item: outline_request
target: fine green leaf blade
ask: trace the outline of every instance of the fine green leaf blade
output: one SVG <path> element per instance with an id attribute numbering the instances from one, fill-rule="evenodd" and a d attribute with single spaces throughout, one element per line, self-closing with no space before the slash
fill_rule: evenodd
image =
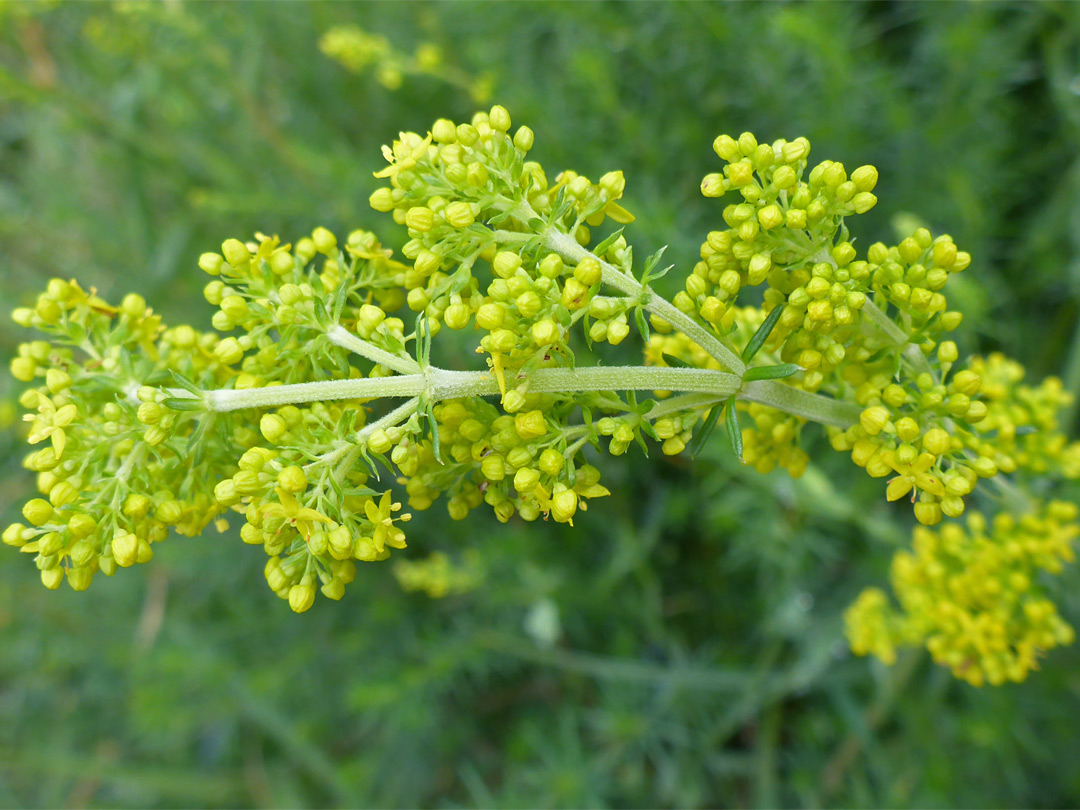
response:
<path id="1" fill-rule="evenodd" d="M 722 412 L 726 405 L 726 402 L 719 402 L 710 409 L 703 423 L 699 425 L 692 438 L 688 449 L 692 457 L 696 456 L 706 444 L 717 424 L 720 418 Z"/>
<path id="2" fill-rule="evenodd" d="M 788 377 L 802 370 L 802 367 L 796 364 L 789 363 L 770 366 L 764 366 L 748 369 L 743 378 L 747 382 L 758 380 L 768 380 L 784 378 Z"/>
<path id="3" fill-rule="evenodd" d="M 752 337 L 748 343 L 742 354 L 742 359 L 748 363 L 754 357 L 764 344 L 773 330 L 780 318 L 784 309 L 784 304 L 774 307 L 765 320 Z"/>
<path id="4" fill-rule="evenodd" d="M 675 356 L 664 352 L 662 355 L 664 361 L 668 366 L 676 368 L 694 368 L 690 364 Z"/>
<path id="5" fill-rule="evenodd" d="M 740 462 L 743 462 L 743 443 L 738 420 L 735 397 L 731 397 L 727 402 L 725 423 L 729 440 L 734 451 Z"/>
<path id="6" fill-rule="evenodd" d="M 177 373 L 176 371 L 170 370 L 171 377 L 178 386 L 194 394 L 201 396 L 202 392 L 197 388 L 195 384 L 187 378 Z"/>
<path id="7" fill-rule="evenodd" d="M 619 228 L 599 243 L 592 251 L 597 257 L 602 257 L 611 246 L 619 237 L 623 232 L 624 228 Z"/>
<path id="8" fill-rule="evenodd" d="M 642 285 L 646 284 L 651 277 L 652 270 L 657 266 L 668 246 L 665 245 L 647 258 L 645 262 L 641 280 Z"/>
<path id="9" fill-rule="evenodd" d="M 635 309 L 634 313 L 635 323 L 643 341 L 648 344 L 650 340 L 650 332 L 648 324 L 644 315 L 644 308 L 639 306 Z"/>
<path id="10" fill-rule="evenodd" d="M 173 411 L 195 411 L 204 409 L 205 405 L 201 398 L 190 397 L 170 397 L 163 400 L 161 404 Z"/>

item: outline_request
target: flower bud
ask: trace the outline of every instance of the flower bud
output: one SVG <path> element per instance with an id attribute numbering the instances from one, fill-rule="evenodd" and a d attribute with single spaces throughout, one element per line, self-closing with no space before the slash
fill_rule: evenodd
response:
<path id="1" fill-rule="evenodd" d="M 271 443 L 277 443 L 287 431 L 288 427 L 286 422 L 279 414 L 264 414 L 260 420 L 260 431 L 265 439 Z"/>
<path id="2" fill-rule="evenodd" d="M 226 261 L 234 268 L 240 269 L 248 265 L 250 262 L 251 255 L 244 243 L 237 239 L 228 239 L 222 245 L 222 253 Z"/>
<path id="3" fill-rule="evenodd" d="M 560 332 L 558 325 L 552 319 L 542 319 L 534 324 L 530 331 L 532 339 L 537 345 L 544 346 L 554 344 L 559 340 Z"/>
<path id="4" fill-rule="evenodd" d="M 22 524 L 16 523 L 7 527 L 3 532 L 2 539 L 5 544 L 18 548 L 26 544 L 27 541 L 24 537 L 25 528 Z"/>
<path id="5" fill-rule="evenodd" d="M 284 491 L 292 493 L 299 493 L 304 491 L 308 484 L 305 472 L 300 466 L 292 465 L 283 469 L 279 472 L 277 480 L 279 485 Z"/>
<path id="6" fill-rule="evenodd" d="M 481 474 L 490 481 L 495 482 L 504 480 L 506 474 L 504 461 L 501 455 L 493 453 L 485 457 L 481 463 Z"/>
<path id="7" fill-rule="evenodd" d="M 561 487 L 561 491 L 556 491 L 552 497 L 551 515 L 556 522 L 569 522 L 577 511 L 578 499 L 577 493 L 572 490 L 566 488 L 562 485 L 556 485 L 557 489 Z"/>
<path id="8" fill-rule="evenodd" d="M 514 478 L 514 487 L 517 492 L 522 493 L 532 492 L 539 482 L 540 476 L 540 472 L 534 468 L 524 467 L 517 471 Z"/>
<path id="9" fill-rule="evenodd" d="M 214 349 L 214 355 L 218 361 L 224 365 L 233 365 L 237 363 L 242 359 L 244 352 L 237 340 L 229 336 L 217 344 Z"/>
<path id="10" fill-rule="evenodd" d="M 47 589 L 54 590 L 58 588 L 64 579 L 64 569 L 60 566 L 43 570 L 40 575 L 43 584 Z"/>
<path id="11" fill-rule="evenodd" d="M 198 263 L 199 268 L 211 276 L 216 276 L 220 274 L 224 261 L 223 257 L 219 254 L 211 252 L 201 254 L 199 258 Z"/>
<path id="12" fill-rule="evenodd" d="M 315 597 L 315 588 L 310 582 L 294 585 L 289 589 L 288 598 L 290 608 L 297 613 L 302 613 L 308 610 L 313 605 Z"/>
<path id="13" fill-rule="evenodd" d="M 924 450 L 937 456 L 945 454 L 951 448 L 951 438 L 947 432 L 939 428 L 933 428 L 926 433 L 922 439 L 922 446 Z"/>
<path id="14" fill-rule="evenodd" d="M 508 413 L 516 413 L 522 410 L 525 406 L 527 401 L 525 396 L 517 390 L 508 390 L 502 400 L 503 409 Z"/>
<path id="15" fill-rule="evenodd" d="M 763 208 L 758 211 L 758 220 L 761 226 L 765 231 L 780 226 L 784 221 L 784 215 L 779 206 L 772 204 Z"/>
<path id="16" fill-rule="evenodd" d="M 954 363 L 958 358 L 958 349 L 954 341 L 943 341 L 939 346 L 937 351 L 938 359 L 943 363 Z"/>
<path id="17" fill-rule="evenodd" d="M 43 499 L 37 498 L 31 500 L 24 505 L 22 512 L 23 516 L 33 525 L 39 527 L 44 525 L 53 517 L 54 513 L 53 506 Z"/>
<path id="18" fill-rule="evenodd" d="M 884 429 L 889 420 L 889 412 L 883 407 L 879 406 L 875 406 L 865 409 L 860 416 L 860 423 L 863 429 L 870 435 L 877 435 Z"/>
<path id="19" fill-rule="evenodd" d="M 524 152 L 528 152 L 532 147 L 534 143 L 534 133 L 528 126 L 521 126 L 514 135 L 513 142 L 515 147 Z"/>
<path id="20" fill-rule="evenodd" d="M 220 305 L 222 312 L 234 323 L 244 320 L 249 314 L 248 306 L 245 300 L 239 295 L 230 295 L 223 298 Z"/>
<path id="21" fill-rule="evenodd" d="M 501 132 L 507 132 L 511 126 L 511 119 L 507 110 L 499 104 L 492 107 L 488 117 L 491 128 Z"/>
<path id="22" fill-rule="evenodd" d="M 508 278 L 513 275 L 522 264 L 521 258 L 518 254 L 507 251 L 500 251 L 495 257 L 492 267 L 494 274 L 501 278 Z"/>
<path id="23" fill-rule="evenodd" d="M 586 257 L 580 261 L 574 271 L 574 278 L 587 287 L 591 287 L 601 282 L 602 272 L 601 266 L 598 261 L 590 257 Z"/>
<path id="24" fill-rule="evenodd" d="M 517 433 L 522 439 L 527 441 L 533 439 L 546 435 L 547 431 L 547 425 L 542 411 L 538 410 L 533 410 L 526 413 L 520 413 L 515 416 L 514 423 L 515 429 Z"/>
<path id="25" fill-rule="evenodd" d="M 450 305 L 445 311 L 443 315 L 443 321 L 449 329 L 458 330 L 465 328 L 468 325 L 471 313 L 469 307 L 462 303 L 458 302 Z"/>
<path id="26" fill-rule="evenodd" d="M 409 229 L 423 233 L 430 231 L 434 224 L 434 213 L 430 208 L 423 206 L 416 206 L 408 210 L 405 217 L 405 223 Z"/>
<path id="27" fill-rule="evenodd" d="M 333 558 L 337 560 L 344 560 L 350 558 L 353 554 L 353 540 L 348 530 L 344 527 L 338 527 L 326 533 L 328 550 Z"/>
<path id="28" fill-rule="evenodd" d="M 628 324 L 623 321 L 615 321 L 608 325 L 607 336 L 608 342 L 612 345 L 617 345 L 623 341 L 628 335 L 630 331 Z"/>
<path id="29" fill-rule="evenodd" d="M 369 205 L 375 210 L 384 213 L 394 210 L 395 205 L 394 196 L 391 188 L 385 187 L 378 189 L 369 196 Z"/>
<path id="30" fill-rule="evenodd" d="M 129 567 L 136 562 L 138 551 L 138 538 L 133 534 L 129 532 L 115 534 L 111 542 L 112 556 L 121 567 Z"/>
<path id="31" fill-rule="evenodd" d="M 473 224 L 475 219 L 471 206 L 467 203 L 458 201 L 449 204 L 443 213 L 445 220 L 453 227 L 459 229 L 465 228 Z"/>
<path id="32" fill-rule="evenodd" d="M 343 597 L 345 589 L 345 584 L 339 577 L 333 577 L 321 587 L 321 592 L 328 598 L 337 601 Z"/>

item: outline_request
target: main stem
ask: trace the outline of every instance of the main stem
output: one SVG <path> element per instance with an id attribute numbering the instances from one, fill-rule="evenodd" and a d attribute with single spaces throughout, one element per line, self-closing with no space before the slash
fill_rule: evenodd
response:
<path id="1" fill-rule="evenodd" d="M 498 379 L 491 372 L 473 371 L 454 371 L 430 367 L 425 372 L 400 376 L 333 380 L 251 389 L 225 389 L 206 392 L 205 399 L 210 410 L 221 412 L 249 408 L 265 408 L 316 401 L 423 396 L 431 401 L 500 394 Z M 543 393 L 626 390 L 667 390 L 708 394 L 721 398 L 730 397 L 740 391 L 741 379 L 735 375 L 715 370 L 642 366 L 621 367 L 561 368 L 538 369 L 527 376 L 529 392 Z"/>

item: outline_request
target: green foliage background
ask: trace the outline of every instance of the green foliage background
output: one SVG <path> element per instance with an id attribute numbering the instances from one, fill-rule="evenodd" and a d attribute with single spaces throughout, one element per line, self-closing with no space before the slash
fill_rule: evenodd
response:
<path id="1" fill-rule="evenodd" d="M 163 544 L 150 568 L 99 581 L 88 593 L 45 592 L 30 561 L 9 550 L 0 558 L 0 806 L 604 806 L 1055 806 L 1080 804 L 1080 649 L 1057 650 L 1025 684 L 975 691 L 913 653 L 891 669 L 851 656 L 842 640 L 839 614 L 863 585 L 883 582 L 892 550 L 909 537 L 909 510 L 886 504 L 879 485 L 817 439 L 815 463 L 801 481 L 741 469 L 719 436 L 699 459 L 603 459 L 612 495 L 567 527 L 474 516 L 464 524 L 449 522 L 441 505 L 413 520 L 409 554 L 478 549 L 488 582 L 472 594 L 439 601 L 402 593 L 386 566 L 364 566 L 340 605 L 325 601 L 296 617 L 264 586 L 260 555 L 229 533 Z M 709 146 L 719 131 L 812 139 L 815 156 L 880 167 L 879 207 L 855 225 L 864 246 L 918 218 L 975 256 L 957 289 L 970 350 L 1003 349 L 1026 363 L 1033 377 L 1056 372 L 1080 392 L 1080 343 L 1074 334 L 1080 297 L 1080 6 L 1067 4 L 188 4 L 0 4 L 0 289 L 6 306 L 29 302 L 50 276 L 75 277 L 114 298 L 134 288 L 170 320 L 209 320 L 197 254 L 257 229 L 294 239 L 319 223 L 340 231 L 367 224 L 398 247 L 402 233 L 366 206 L 382 145 L 402 129 L 426 129 L 436 117 L 466 118 L 475 106 L 464 92 L 432 78 L 411 77 L 395 92 L 322 56 L 316 41 L 332 24 L 357 23 L 406 51 L 434 41 L 459 70 L 493 75 L 495 99 L 537 132 L 536 157 L 550 170 L 627 171 L 627 204 L 640 220 L 627 232 L 643 256 L 663 244 L 686 267 L 721 208 L 698 194 L 699 177 L 719 165 Z M 0 436 L 0 504 L 10 520 L 32 486 L 17 438 Z M 1080 623 L 1080 577 L 1074 569 L 1060 579 L 1064 617 Z M 545 615 L 558 641 L 545 647 L 535 629 Z M 9 356 L 21 336 L 4 324 L 0 348 Z"/>

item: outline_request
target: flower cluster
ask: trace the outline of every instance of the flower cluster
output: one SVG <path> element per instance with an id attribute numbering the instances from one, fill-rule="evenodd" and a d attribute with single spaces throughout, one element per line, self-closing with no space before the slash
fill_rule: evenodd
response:
<path id="1" fill-rule="evenodd" d="M 486 503 L 499 519 L 572 521 L 606 490 L 592 451 L 618 456 L 655 443 L 666 456 L 697 451 L 720 423 L 737 455 L 763 473 L 778 467 L 800 476 L 810 461 L 802 442 L 808 421 L 825 425 L 832 445 L 885 484 L 888 501 L 911 498 L 917 520 L 928 527 L 967 514 L 967 524 L 918 529 L 913 551 L 897 554 L 892 575 L 902 613 L 878 590 L 866 591 L 848 615 L 852 648 L 891 660 L 897 644 L 925 643 L 937 659 L 973 683 L 1023 677 L 1041 651 L 1071 638 L 1038 574 L 1055 572 L 1071 557 L 1077 511 L 1059 502 L 1036 508 L 1028 492 L 1048 493 L 1054 478 L 1080 477 L 1080 447 L 1061 432 L 1058 413 L 1070 400 L 1057 380 L 1025 385 L 1021 367 L 999 355 L 965 358 L 949 335 L 963 320 L 947 306 L 946 282 L 971 261 L 949 238 L 920 229 L 894 247 L 875 244 L 860 258 L 845 222 L 875 205 L 876 169 L 824 161 L 810 168 L 806 139 L 761 143 L 751 134 L 718 137 L 713 148 L 727 165 L 702 183 L 706 197 L 737 193 L 671 302 L 655 292 L 663 251 L 637 261 L 622 228 L 634 220 L 622 203 L 626 179 L 614 170 L 593 181 L 568 169 L 552 176 L 529 157 L 535 136 L 498 105 L 462 124 L 440 118 L 427 133 L 404 133 L 390 146 L 370 205 L 405 230 L 401 261 L 363 229 L 340 238 L 322 227 L 292 244 L 260 233 L 251 241 L 231 239 L 199 258 L 214 332 L 164 326 L 137 294 L 112 307 L 74 283 L 54 280 L 33 307 L 15 310 L 14 320 L 51 338 L 20 345 L 11 373 L 32 387 L 23 394 L 33 451 L 25 458 L 41 493 L 2 538 L 34 556 L 46 584 L 85 588 L 95 572 L 146 561 L 171 527 L 191 535 L 230 512 L 244 516 L 241 538 L 269 555 L 264 572 L 271 589 L 299 613 L 310 609 L 318 593 L 339 600 L 360 562 L 378 562 L 406 548 L 404 506 L 425 511 L 442 498 L 455 521 Z M 458 570 L 438 551 L 419 564 L 397 556 L 393 570 L 404 587 L 437 595 L 467 591 L 479 577 L 471 563 Z M 376 38 L 349 34 L 326 45 L 369 62 L 390 46 Z M 604 353 L 637 331 L 646 365 L 606 366 Z M 970 501 L 987 498 L 983 479 L 1005 494 L 1008 509 L 989 521 L 966 509 Z M 463 344 L 484 357 L 484 368 L 449 370 L 434 359 L 461 355 Z"/>
<path id="2" fill-rule="evenodd" d="M 1060 573 L 1063 563 L 1074 560 L 1073 542 L 1079 533 L 1077 505 L 1056 500 L 1018 518 L 1002 512 L 989 521 L 980 513 L 969 514 L 966 528 L 954 523 L 935 531 L 920 526 L 915 531 L 912 550 L 899 552 L 893 560 L 891 578 L 902 609 L 893 609 L 884 593 L 877 588 L 865 590 L 846 615 L 849 639 L 856 654 L 871 653 L 891 664 L 897 645 L 925 644 L 935 660 L 975 686 L 1023 680 L 1045 651 L 1074 640 L 1074 631 L 1059 615 L 1040 578 L 1040 573 Z"/>
<path id="3" fill-rule="evenodd" d="M 433 599 L 463 594 L 476 589 L 482 580 L 483 575 L 480 561 L 475 553 L 467 553 L 464 560 L 459 564 L 454 563 L 449 556 L 441 552 L 434 552 L 426 558 L 414 561 L 405 559 L 397 560 L 393 566 L 393 573 L 404 591 L 422 591 Z"/>
<path id="4" fill-rule="evenodd" d="M 459 68 L 447 64 L 442 50 L 436 43 L 422 42 L 412 54 L 399 50 L 386 37 L 367 32 L 355 25 L 334 26 L 325 32 L 319 42 L 320 51 L 354 73 L 362 73 L 373 67 L 377 80 L 387 89 L 392 91 L 400 88 L 407 75 L 427 76 L 466 90 L 476 103 L 485 103 L 491 95 L 493 82 L 490 74 L 472 77 Z"/>
<path id="5" fill-rule="evenodd" d="M 193 457 L 186 450 L 191 439 L 203 426 L 189 413 L 168 408 L 168 396 L 155 385 L 178 376 L 208 388 L 227 384 L 237 372 L 217 358 L 218 337 L 186 327 L 166 329 L 140 296 L 131 293 L 117 308 L 75 284 L 54 278 L 32 308 L 18 308 L 12 315 L 17 324 L 41 330 L 53 340 L 23 343 L 11 363 L 12 375 L 31 385 L 19 398 L 29 424 L 28 441 L 35 449 L 24 458 L 24 466 L 36 474 L 40 497 L 30 500 L 21 511 L 25 522 L 12 524 L 3 533 L 4 542 L 32 555 L 46 587 L 56 588 L 65 580 L 77 591 L 88 587 L 97 571 L 111 576 L 118 568 L 146 562 L 153 558 L 153 544 L 167 538 L 171 527 L 186 535 L 196 535 L 222 511 L 205 482 L 214 469 L 210 460 Z"/>

